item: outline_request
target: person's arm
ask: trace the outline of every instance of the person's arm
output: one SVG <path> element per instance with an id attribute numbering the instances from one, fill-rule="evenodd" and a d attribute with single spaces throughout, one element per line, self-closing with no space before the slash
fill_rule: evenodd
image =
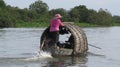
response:
<path id="1" fill-rule="evenodd" d="M 64 26 L 64 25 L 61 21 L 60 19 L 59 22 L 60 26 Z"/>

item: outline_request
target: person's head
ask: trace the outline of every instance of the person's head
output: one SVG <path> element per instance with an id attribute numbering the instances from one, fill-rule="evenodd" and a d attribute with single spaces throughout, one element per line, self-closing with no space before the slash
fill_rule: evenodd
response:
<path id="1" fill-rule="evenodd" d="M 57 18 L 61 18 L 63 17 L 59 14 L 55 14 L 55 16 L 53 17 Z"/>

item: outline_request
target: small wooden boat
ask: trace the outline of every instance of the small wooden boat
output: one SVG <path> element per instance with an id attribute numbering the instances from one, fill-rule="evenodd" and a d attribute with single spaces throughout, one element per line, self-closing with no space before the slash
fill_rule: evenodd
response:
<path id="1" fill-rule="evenodd" d="M 49 38 L 49 27 L 45 29 L 41 37 L 40 42 L 40 49 L 44 51 L 51 52 L 52 55 L 55 56 L 64 56 L 68 55 L 66 56 L 72 55 L 76 55 L 74 56 L 81 55 L 85 55 L 87 52 L 88 48 L 88 44 L 86 35 L 82 29 L 80 27 L 70 23 L 65 22 L 64 25 L 65 25 L 64 28 L 60 29 L 60 31 L 59 35 L 71 34 L 70 35 L 68 38 L 68 40 L 63 43 L 59 42 L 58 44 L 54 44 L 51 38 Z"/>

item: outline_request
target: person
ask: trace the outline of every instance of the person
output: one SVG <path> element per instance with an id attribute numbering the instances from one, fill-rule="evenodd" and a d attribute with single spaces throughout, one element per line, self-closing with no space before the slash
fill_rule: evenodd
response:
<path id="1" fill-rule="evenodd" d="M 57 44 L 59 40 L 59 28 L 65 25 L 61 22 L 61 20 L 62 16 L 59 14 L 55 14 L 55 15 L 50 21 L 50 31 L 49 29 L 50 34 L 49 34 L 51 38 L 53 43 L 57 45 Z"/>

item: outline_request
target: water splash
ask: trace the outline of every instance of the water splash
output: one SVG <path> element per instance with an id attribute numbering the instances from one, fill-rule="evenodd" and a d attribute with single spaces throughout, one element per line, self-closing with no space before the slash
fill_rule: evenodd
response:
<path id="1" fill-rule="evenodd" d="M 53 58 L 52 57 L 51 53 L 43 51 L 37 51 L 36 54 L 36 56 L 35 54 L 32 58 L 28 58 L 24 59 L 27 61 L 32 60 L 40 60 L 49 58 Z"/>
<path id="2" fill-rule="evenodd" d="M 37 56 L 38 57 L 47 58 L 45 57 L 52 58 L 52 56 L 50 52 L 40 51 L 38 51 Z"/>

